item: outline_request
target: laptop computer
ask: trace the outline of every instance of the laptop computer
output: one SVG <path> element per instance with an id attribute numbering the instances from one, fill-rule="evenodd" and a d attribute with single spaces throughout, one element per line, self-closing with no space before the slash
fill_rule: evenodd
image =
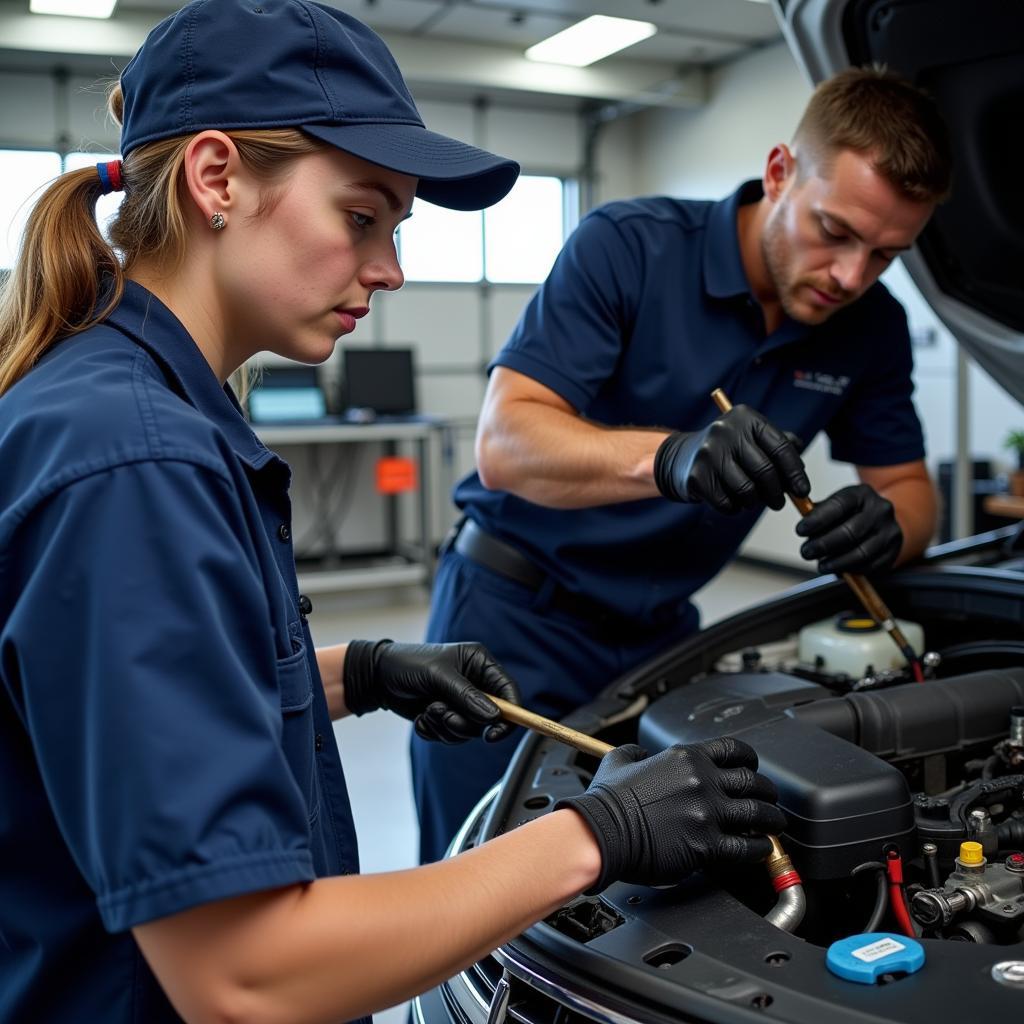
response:
<path id="1" fill-rule="evenodd" d="M 261 378 L 248 396 L 248 410 L 250 421 L 257 425 L 289 423 L 305 423 L 324 419 L 326 412 L 325 395 L 320 385 L 316 366 L 273 366 L 263 367 Z"/>

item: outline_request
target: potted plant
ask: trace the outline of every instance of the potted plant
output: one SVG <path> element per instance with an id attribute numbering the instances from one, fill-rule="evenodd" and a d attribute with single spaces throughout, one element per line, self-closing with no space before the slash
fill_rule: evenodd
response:
<path id="1" fill-rule="evenodd" d="M 1011 430 L 1004 441 L 1004 447 L 1015 453 L 1017 462 L 1016 467 L 1009 475 L 1009 488 L 1012 495 L 1024 497 L 1024 430 Z"/>

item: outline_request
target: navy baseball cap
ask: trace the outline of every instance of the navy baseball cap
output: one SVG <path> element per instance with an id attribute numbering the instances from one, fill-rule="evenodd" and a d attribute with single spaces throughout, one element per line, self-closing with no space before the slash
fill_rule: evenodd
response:
<path id="1" fill-rule="evenodd" d="M 209 130 L 297 128 L 339 149 L 383 167 L 420 178 L 417 193 L 424 200 L 453 209 L 476 210 L 496 203 L 510 191 L 520 171 L 517 163 L 426 129 L 391 52 L 377 34 L 348 14 L 308 0 L 194 0 L 154 28 L 121 76 L 124 105 L 121 148 L 124 157 L 144 143 Z"/>

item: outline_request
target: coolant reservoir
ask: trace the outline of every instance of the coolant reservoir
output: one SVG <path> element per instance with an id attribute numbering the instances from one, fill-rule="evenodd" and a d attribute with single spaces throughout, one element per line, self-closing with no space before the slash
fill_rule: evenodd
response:
<path id="1" fill-rule="evenodd" d="M 812 665 L 818 664 L 821 671 L 833 674 L 845 674 L 852 678 L 861 678 L 871 669 L 878 671 L 903 668 L 907 663 L 890 637 L 875 620 L 864 615 L 846 613 L 841 615 L 806 626 L 799 633 L 798 655 L 800 662 Z M 898 619 L 897 623 L 914 650 L 920 653 L 924 647 L 924 635 L 922 627 L 916 623 Z"/>

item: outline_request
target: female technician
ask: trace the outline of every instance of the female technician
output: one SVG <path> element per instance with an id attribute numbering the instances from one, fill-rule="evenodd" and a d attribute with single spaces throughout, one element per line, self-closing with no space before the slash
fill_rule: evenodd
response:
<path id="1" fill-rule="evenodd" d="M 257 441 L 224 381 L 259 349 L 318 364 L 366 311 L 373 293 L 402 285 L 392 237 L 416 196 L 457 209 L 479 209 L 505 196 L 518 173 L 514 163 L 426 131 L 389 52 L 370 30 L 336 10 L 301 0 L 199 0 L 157 26 L 126 70 L 112 97 L 125 161 L 63 175 L 34 208 L 0 314 L 0 1015 L 3 1022 L 339 1021 L 398 1002 L 454 973 L 578 893 L 620 878 L 663 884 L 713 860 L 757 861 L 783 822 L 751 750 L 731 741 L 671 749 L 647 760 L 635 746 L 608 755 L 588 791 L 539 819 L 459 857 L 412 871 L 359 877 L 352 820 L 329 718 L 387 708 L 415 720 L 419 734 L 447 742 L 506 733 L 484 691 L 516 699 L 515 686 L 483 648 L 473 645 L 412 647 L 381 641 L 315 650 L 298 599 L 290 538 L 287 466 Z M 107 247 L 92 216 L 98 195 L 122 187 L 126 195 Z"/>

